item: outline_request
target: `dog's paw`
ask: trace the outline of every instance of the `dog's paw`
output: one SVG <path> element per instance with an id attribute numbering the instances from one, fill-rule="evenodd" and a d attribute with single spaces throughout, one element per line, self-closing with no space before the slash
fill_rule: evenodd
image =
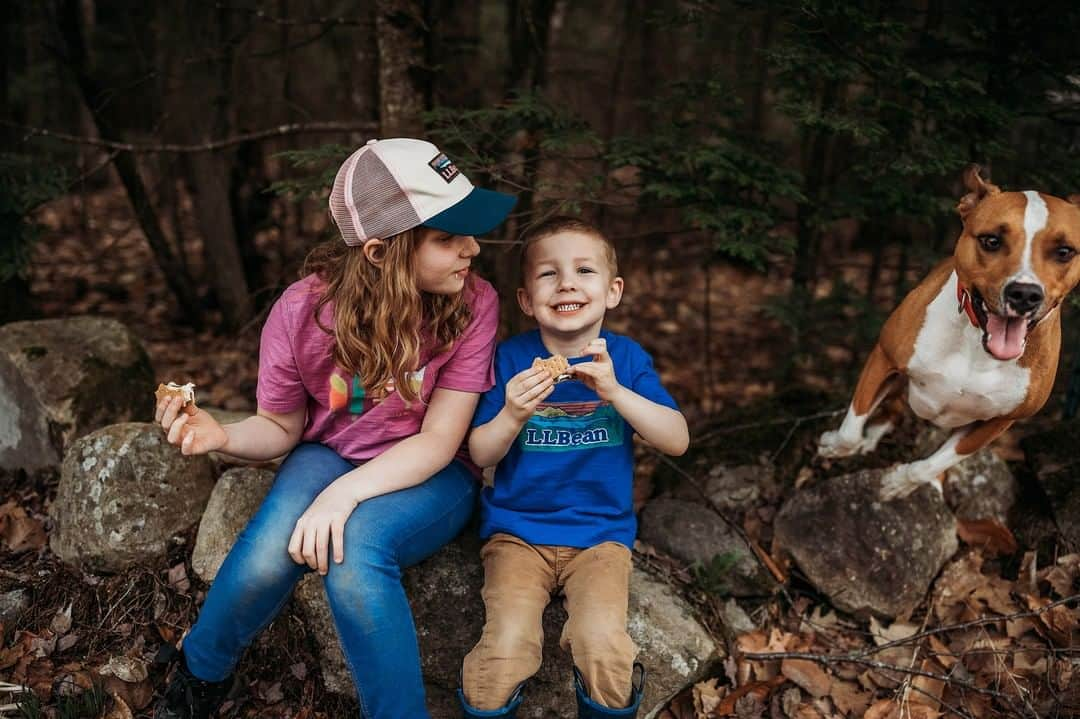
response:
<path id="1" fill-rule="evenodd" d="M 905 497 L 915 491 L 923 484 L 929 484 L 941 494 L 942 490 L 940 483 L 936 481 L 934 475 L 927 476 L 925 472 L 921 470 L 917 463 L 910 463 L 896 465 L 887 470 L 882 477 L 881 488 L 878 495 L 884 502 Z"/>
<path id="2" fill-rule="evenodd" d="M 863 436 L 853 441 L 837 430 L 824 432 L 819 438 L 817 452 L 818 456 L 826 458 L 842 458 L 873 451 L 881 435 L 871 437 Z"/>

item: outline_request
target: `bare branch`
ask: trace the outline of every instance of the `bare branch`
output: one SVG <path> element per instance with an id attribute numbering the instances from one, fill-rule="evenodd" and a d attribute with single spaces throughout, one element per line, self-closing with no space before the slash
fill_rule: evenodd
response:
<path id="1" fill-rule="evenodd" d="M 853 658 L 862 658 L 894 647 L 908 644 L 933 635 L 962 630 L 993 624 L 1026 618 L 1034 618 L 1058 606 L 1080 602 L 1080 593 L 1053 602 L 1036 610 L 1019 612 L 1013 614 L 982 618 L 961 623 L 940 626 L 913 634 L 907 637 L 895 640 L 858 652 L 848 655 Z"/>
<path id="2" fill-rule="evenodd" d="M 285 124 L 270 128 L 241 134 L 226 138 L 188 145 L 172 143 L 150 144 L 141 144 L 79 136 L 43 128 L 22 125 L 0 120 L 0 125 L 10 127 L 24 132 L 29 136 L 47 137 L 69 143 L 87 145 L 113 150 L 142 154 L 155 153 L 193 153 L 214 151 L 252 141 L 295 134 L 345 132 L 376 132 L 379 124 L 373 122 L 338 122 L 334 121 L 295 123 Z"/>
<path id="3" fill-rule="evenodd" d="M 869 660 L 851 656 L 821 654 L 806 652 L 755 652 L 739 654 L 742 658 L 754 661 L 769 661 L 789 659 L 810 661 L 825 666 L 848 663 L 863 666 L 885 672 L 894 672 L 901 675 L 923 676 L 957 686 L 1001 700 L 1007 705 L 1012 706 L 1012 697 L 1005 693 L 982 687 L 969 681 L 919 669 L 904 667 L 874 660 Z"/>
<path id="4" fill-rule="evenodd" d="M 339 16 L 331 17 L 326 16 L 313 18 L 295 19 L 271 15 L 260 8 L 248 8 L 232 6 L 218 1 L 216 5 L 217 9 L 231 12 L 244 13 L 252 16 L 258 20 L 282 26 L 306 26 L 310 25 L 335 26 L 352 26 L 369 27 L 373 25 L 372 19 L 368 18 L 357 19 Z"/>

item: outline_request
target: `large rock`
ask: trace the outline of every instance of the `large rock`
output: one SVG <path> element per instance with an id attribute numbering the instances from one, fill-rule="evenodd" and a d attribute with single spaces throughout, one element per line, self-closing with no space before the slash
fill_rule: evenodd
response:
<path id="1" fill-rule="evenodd" d="M 66 449 L 73 440 L 105 425 L 132 420 L 150 420 L 153 413 L 153 374 L 148 356 L 135 336 L 123 325 L 115 320 L 95 317 L 75 317 L 62 319 L 10 323 L 0 327 L 0 471 L 18 471 L 35 472 L 58 467 Z"/>
<path id="2" fill-rule="evenodd" d="M 429 708 L 434 719 L 460 718 L 460 706 L 456 697 L 462 659 L 480 637 L 484 618 L 480 592 L 484 573 L 479 561 L 479 540 L 469 532 L 405 574 L 405 585 L 416 623 Z M 629 633 L 641 650 L 638 658 L 650 673 L 640 716 L 652 716 L 680 689 L 704 677 L 714 662 L 722 658 L 722 650 L 694 617 L 692 610 L 669 586 L 636 568 L 632 574 L 628 626 Z M 576 715 L 570 658 L 558 645 L 566 614 L 559 601 L 554 601 L 544 613 L 544 663 L 526 687 L 527 698 L 518 715 L 524 719 L 551 719 Z M 310 574 L 302 582 L 295 596 L 319 643 L 323 658 L 323 674 L 328 690 L 352 696 L 354 691 L 336 636 L 319 577 Z"/>
<path id="3" fill-rule="evenodd" d="M 125 423 L 106 427 L 76 440 L 65 455 L 56 498 L 49 511 L 56 525 L 50 536 L 50 548 L 64 560 L 92 571 L 117 571 L 165 553 L 171 537 L 197 522 L 210 496 L 213 480 L 210 461 L 204 456 L 184 457 L 176 447 L 168 444 L 160 427 L 150 423 Z"/>
<path id="4" fill-rule="evenodd" d="M 944 483 L 946 502 L 959 520 L 995 519 L 1006 525 L 1011 510 L 1016 502 L 1019 491 L 1018 484 L 1008 465 L 988 448 L 983 448 L 947 470 Z M 948 438 L 950 433 L 934 426 L 924 426 L 918 436 L 912 457 L 925 457 L 938 449 Z"/>
<path id="5" fill-rule="evenodd" d="M 959 520 L 995 519 L 1005 525 L 1018 496 L 1018 483 L 1006 463 L 991 451 L 984 448 L 947 471 L 944 485 L 946 502 Z"/>
<path id="6" fill-rule="evenodd" d="M 926 485 L 904 498 L 885 502 L 879 500 L 881 470 L 865 470 L 857 473 L 832 478 L 796 492 L 781 509 L 773 526 L 779 543 L 789 552 L 812 584 L 829 596 L 835 607 L 859 615 L 871 614 L 891 618 L 907 615 L 919 604 L 934 577 L 957 549 L 956 522 L 937 489 Z"/>
<path id="7" fill-rule="evenodd" d="M 639 537 L 662 552 L 673 556 L 692 566 L 703 586 L 713 593 L 740 597 L 767 595 L 776 589 L 776 584 L 772 576 L 756 557 L 753 551 L 739 535 L 715 512 L 699 503 L 675 499 L 659 498 L 649 502 L 641 512 Z"/>
<path id="8" fill-rule="evenodd" d="M 406 571 L 404 581 L 416 624 L 429 706 L 435 719 L 460 717 L 460 708 L 456 696 L 462 659 L 480 637 L 484 619 L 480 592 L 484 575 L 479 559 L 480 541 L 474 532 L 466 532 L 429 559 Z M 649 679 L 641 717 L 657 710 L 678 690 L 703 677 L 723 651 L 694 617 L 691 608 L 664 583 L 636 568 L 632 577 L 628 631 L 641 649 L 640 659 L 649 670 Z M 265 470 L 246 468 L 229 470 L 218 482 L 201 523 L 192 565 L 204 580 L 213 576 L 249 516 L 253 513 L 270 487 L 273 475 Z M 566 615 L 559 601 L 554 601 L 544 615 L 545 661 L 540 671 L 528 684 L 529 699 L 518 715 L 523 718 L 573 716 L 575 711 L 569 659 L 557 644 Z M 299 584 L 294 597 L 308 629 L 319 645 L 323 680 L 330 691 L 350 696 L 355 693 L 341 650 L 320 577 L 310 572 Z"/>
<path id="9" fill-rule="evenodd" d="M 200 522 L 192 557 L 192 567 L 197 576 L 209 583 L 213 581 L 225 557 L 248 520 L 252 517 L 273 484 L 275 473 L 269 470 L 251 467 L 235 467 L 221 475 L 214 487 Z"/>

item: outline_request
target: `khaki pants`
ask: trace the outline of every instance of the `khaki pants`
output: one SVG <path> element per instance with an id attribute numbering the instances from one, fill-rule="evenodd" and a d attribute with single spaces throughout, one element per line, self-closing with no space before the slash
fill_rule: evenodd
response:
<path id="1" fill-rule="evenodd" d="M 486 575 L 482 595 L 487 616 L 481 639 L 463 661 L 462 685 L 467 702 L 478 710 L 494 710 L 503 707 L 517 685 L 534 674 L 541 666 L 543 637 L 542 613 L 553 596 L 561 591 L 568 616 L 559 645 L 571 654 L 574 665 L 581 671 L 591 700 L 610 708 L 625 708 L 630 702 L 633 662 L 638 650 L 626 631 L 629 581 L 632 563 L 630 551 L 620 543 L 608 542 L 585 549 L 545 545 L 531 545 L 514 536 L 502 533 L 493 535 L 480 551 Z"/>

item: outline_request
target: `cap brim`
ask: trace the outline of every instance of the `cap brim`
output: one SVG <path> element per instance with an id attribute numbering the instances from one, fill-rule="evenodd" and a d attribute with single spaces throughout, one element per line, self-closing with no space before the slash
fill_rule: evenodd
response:
<path id="1" fill-rule="evenodd" d="M 451 207 L 420 224 L 454 234 L 478 236 L 488 233 L 504 220 L 516 203 L 518 197 L 511 195 L 475 187 L 466 197 Z"/>

